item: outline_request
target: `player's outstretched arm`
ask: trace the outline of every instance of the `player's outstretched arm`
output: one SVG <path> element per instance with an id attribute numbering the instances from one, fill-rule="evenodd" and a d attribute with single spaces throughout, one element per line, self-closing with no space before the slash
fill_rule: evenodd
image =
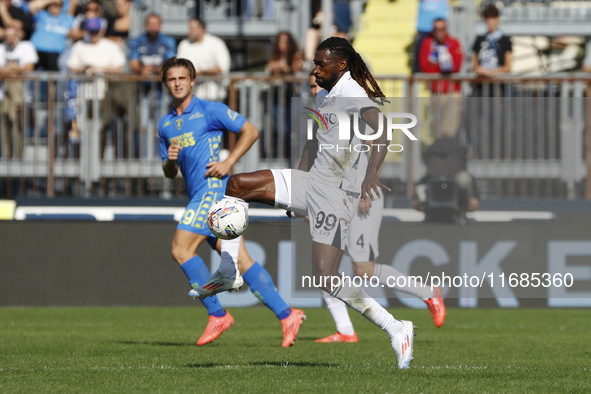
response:
<path id="1" fill-rule="evenodd" d="M 378 187 L 390 191 L 390 188 L 380 182 L 379 176 L 381 167 L 387 152 L 387 146 L 389 142 L 387 139 L 387 133 L 382 132 L 381 136 L 375 140 L 372 141 L 373 148 L 370 156 L 365 178 L 362 184 L 361 197 L 364 199 L 369 199 L 374 200 L 381 197 Z M 379 130 L 379 117 L 383 117 L 383 115 L 377 108 L 373 107 L 362 112 L 362 116 L 365 122 L 374 130 Z M 387 124 L 385 119 L 383 119 L 383 125 Z"/>
<path id="2" fill-rule="evenodd" d="M 208 169 L 205 174 L 206 177 L 222 177 L 229 173 L 231 168 L 250 148 L 259 137 L 259 133 L 255 126 L 250 123 L 251 122 L 246 121 L 238 134 L 240 136 L 236 145 L 224 162 L 211 162 L 207 164 Z"/>

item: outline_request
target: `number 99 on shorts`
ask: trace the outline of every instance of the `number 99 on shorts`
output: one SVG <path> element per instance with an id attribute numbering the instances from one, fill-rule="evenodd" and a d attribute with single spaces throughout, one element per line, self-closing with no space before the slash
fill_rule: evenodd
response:
<path id="1" fill-rule="evenodd" d="M 316 215 L 314 226 L 315 231 L 320 235 L 325 236 L 331 236 L 336 227 L 338 222 L 338 218 L 333 214 L 327 214 L 323 211 L 319 211 Z"/>

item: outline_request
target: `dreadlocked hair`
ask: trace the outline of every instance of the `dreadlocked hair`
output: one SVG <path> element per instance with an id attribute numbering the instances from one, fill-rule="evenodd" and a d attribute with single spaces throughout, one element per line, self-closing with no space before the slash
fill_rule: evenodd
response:
<path id="1" fill-rule="evenodd" d="M 365 91 L 370 98 L 375 99 L 382 104 L 389 101 L 385 99 L 385 95 L 382 91 L 359 54 L 346 39 L 338 37 L 331 37 L 321 42 L 316 50 L 328 50 L 332 55 L 342 59 L 346 59 L 348 63 L 348 67 L 352 77 Z"/>

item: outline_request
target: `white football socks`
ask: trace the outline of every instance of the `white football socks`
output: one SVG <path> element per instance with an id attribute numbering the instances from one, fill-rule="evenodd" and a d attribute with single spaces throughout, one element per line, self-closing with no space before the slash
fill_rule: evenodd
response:
<path id="1" fill-rule="evenodd" d="M 242 236 L 241 236 L 231 240 L 222 240 L 221 245 L 221 261 L 218 270 L 221 273 L 227 276 L 240 275 L 237 264 L 238 262 L 239 249 Z M 242 199 L 230 196 L 224 195 L 225 199 L 233 200 L 243 205 L 248 214 L 248 204 Z"/>
<path id="2" fill-rule="evenodd" d="M 220 265 L 218 269 L 219 272 L 226 276 L 232 276 L 236 274 L 240 275 L 237 267 L 240 244 L 242 236 L 234 239 L 221 241 L 221 260 Z"/>
<path id="3" fill-rule="evenodd" d="M 330 294 L 335 297 L 341 300 L 348 305 L 362 314 L 367 319 L 388 333 L 390 337 L 402 327 L 402 322 L 396 319 L 365 292 L 362 288 L 353 286 L 340 286 L 332 291 Z"/>
<path id="4" fill-rule="evenodd" d="M 348 313 L 347 306 L 344 302 L 336 298 L 325 292 L 322 292 L 324 300 L 335 322 L 336 326 L 336 330 L 340 333 L 346 335 L 354 335 L 355 331 L 351 321 Z"/>
<path id="5" fill-rule="evenodd" d="M 407 276 L 389 265 L 379 264 L 375 264 L 374 276 L 378 278 L 380 283 L 390 288 L 404 292 L 413 295 L 422 299 L 425 301 L 433 296 L 433 292 L 430 286 L 425 285 L 421 282 L 416 281 L 415 279 Z"/>

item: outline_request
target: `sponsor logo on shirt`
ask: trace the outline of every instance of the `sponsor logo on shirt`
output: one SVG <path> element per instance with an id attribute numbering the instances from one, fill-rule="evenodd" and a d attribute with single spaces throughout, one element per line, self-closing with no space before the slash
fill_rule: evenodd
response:
<path id="1" fill-rule="evenodd" d="M 169 139 L 169 143 L 172 145 L 176 145 L 180 147 L 181 148 L 185 148 L 190 146 L 194 146 L 196 143 L 193 134 L 193 132 L 189 132 L 185 133 Z"/>
<path id="2" fill-rule="evenodd" d="M 199 118 L 204 117 L 204 115 L 198 112 L 193 115 L 191 115 L 188 119 L 190 120 Z"/>

